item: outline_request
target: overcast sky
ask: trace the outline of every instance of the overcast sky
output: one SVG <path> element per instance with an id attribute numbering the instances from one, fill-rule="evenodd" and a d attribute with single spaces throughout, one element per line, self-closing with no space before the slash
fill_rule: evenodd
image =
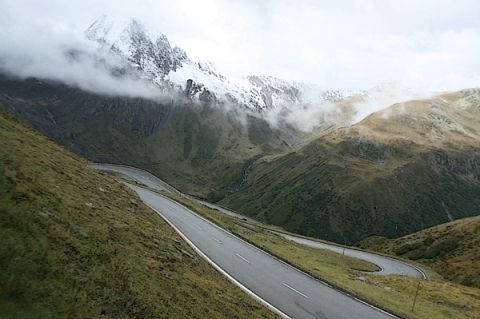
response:
<path id="1" fill-rule="evenodd" d="M 92 21 L 104 13 L 116 16 L 133 16 L 143 21 L 147 27 L 167 35 L 172 44 L 182 47 L 194 58 L 212 61 L 221 72 L 237 75 L 254 74 L 271 75 L 286 79 L 316 83 L 326 88 L 364 89 L 383 82 L 397 82 L 406 86 L 418 86 L 439 89 L 456 89 L 480 85 L 480 0 L 474 0 L 362 0 L 326 1 L 294 0 L 204 0 L 200 1 L 170 0 L 140 0 L 136 1 L 114 0 L 0 0 L 0 44 L 12 51 L 34 54 L 49 47 L 44 42 L 76 40 Z"/>

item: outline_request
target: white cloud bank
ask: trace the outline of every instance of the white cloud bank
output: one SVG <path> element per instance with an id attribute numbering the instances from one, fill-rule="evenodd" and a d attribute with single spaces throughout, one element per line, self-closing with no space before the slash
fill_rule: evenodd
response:
<path id="1" fill-rule="evenodd" d="M 120 16 L 133 16 L 144 22 L 152 31 L 165 33 L 172 43 L 183 48 L 194 58 L 213 61 L 220 72 L 237 76 L 250 74 L 271 75 L 290 80 L 315 83 L 326 89 L 336 88 L 356 90 L 368 89 L 382 83 L 393 83 L 422 92 L 459 89 L 480 86 L 480 2 L 476 0 L 401 0 L 342 0 L 338 1 L 290 0 L 207 0 L 199 1 L 177 0 L 141 0 L 137 1 L 117 0 L 0 0 L 0 64 L 24 76 L 32 75 L 55 79 L 90 90 L 113 94 L 155 96 L 157 92 L 134 80 L 120 80 L 108 74 L 101 65 L 92 62 L 87 55 L 95 51 L 83 38 L 83 31 L 102 13 Z M 63 56 L 63 49 L 71 47 L 84 49 L 88 54 L 80 59 L 81 63 L 73 64 Z M 386 106 L 384 99 L 360 108 L 357 119 Z M 301 113 L 295 120 L 301 122 L 311 120 L 311 114 L 322 116 L 322 111 L 310 108 L 302 120 Z"/>
<path id="2" fill-rule="evenodd" d="M 476 0 L 401 0 L 342 0 L 338 1 L 282 0 L 229 0 L 177 1 L 155 0 L 128 1 L 124 0 L 0 0 L 0 38 L 2 50 L 15 44 L 17 50 L 39 52 L 60 36 L 77 39 L 93 20 L 103 13 L 137 17 L 154 30 L 164 32 L 174 44 L 184 48 L 190 55 L 206 60 L 212 60 L 221 71 L 238 75 L 253 74 L 266 74 L 292 80 L 316 83 L 326 88 L 366 89 L 383 82 L 395 82 L 412 87 L 416 86 L 437 89 L 455 89 L 480 85 L 480 2 Z"/>

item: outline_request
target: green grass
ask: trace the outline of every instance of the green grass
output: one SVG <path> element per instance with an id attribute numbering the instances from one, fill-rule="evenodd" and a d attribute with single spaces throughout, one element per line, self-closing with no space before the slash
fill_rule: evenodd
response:
<path id="1" fill-rule="evenodd" d="M 386 117 L 378 113 L 353 126 L 341 129 L 333 128 L 314 138 L 317 134 L 303 133 L 290 129 L 269 127 L 265 121 L 252 117 L 243 118 L 242 124 L 234 107 L 230 113 L 204 105 L 175 105 L 135 98 L 102 96 L 48 81 L 13 79 L 0 74 L 0 102 L 57 142 L 92 161 L 131 165 L 148 170 L 184 192 L 214 201 L 290 231 L 313 237 L 354 244 L 371 235 L 395 238 L 448 221 L 447 208 L 455 219 L 476 215 L 480 204 L 480 184 L 476 167 L 480 166 L 479 148 L 475 138 L 467 138 L 453 129 L 432 143 L 424 143 L 436 123 L 431 118 L 445 113 L 450 121 L 471 128 L 473 134 L 479 126 L 480 113 L 476 104 L 476 95 L 467 91 L 439 100 L 428 100 L 401 104 L 410 110 L 399 117 Z M 470 100 L 469 107 L 455 108 L 455 102 Z"/>
<path id="2" fill-rule="evenodd" d="M 447 279 L 465 285 L 473 287 L 480 288 L 480 266 L 478 266 L 480 251 L 480 216 L 455 221 L 440 225 L 397 239 L 387 239 L 380 237 L 372 237 L 362 242 L 360 246 L 370 249 L 399 256 L 406 259 L 410 259 L 428 266 L 436 271 Z"/>
<path id="3" fill-rule="evenodd" d="M 203 197 L 210 195 L 223 197 L 226 191 L 230 191 L 236 187 L 244 166 L 248 161 L 257 156 L 285 151 L 288 147 L 285 141 L 289 141 L 297 132 L 289 132 L 285 134 L 280 130 L 270 128 L 266 122 L 250 117 L 244 119 L 248 125 L 243 125 L 234 110 L 227 112 L 220 108 L 194 103 L 175 103 L 154 101 L 138 98 L 104 96 L 91 93 L 50 81 L 41 81 L 33 79 L 24 80 L 16 79 L 0 74 L 0 107 L 12 111 L 22 120 L 28 123 L 60 144 L 91 161 L 131 165 L 148 170 L 183 191 Z M 218 196 L 211 192 L 218 189 Z"/>
<path id="4" fill-rule="evenodd" d="M 397 313 L 412 318 L 480 318 L 480 290 L 467 287 L 446 281 L 434 275 L 428 280 L 423 280 L 402 276 L 381 276 L 355 270 L 356 269 L 373 270 L 372 264 L 353 258 L 348 258 L 336 253 L 325 250 L 312 248 L 288 241 L 282 237 L 271 233 L 266 229 L 278 230 L 278 228 L 266 225 L 258 226 L 227 215 L 181 196 L 163 192 L 163 194 L 181 203 L 226 229 L 303 270 L 373 303 L 392 310 Z M 414 313 L 411 309 L 416 288 L 419 280 L 422 284 Z"/>
<path id="5" fill-rule="evenodd" d="M 220 204 L 268 223 L 281 226 L 287 230 L 304 235 L 344 243 L 355 244 L 369 236 L 378 235 L 390 238 L 396 238 L 455 219 L 478 215 L 480 203 L 480 180 L 478 172 L 480 148 L 478 142 L 480 123 L 480 110 L 478 106 L 478 90 L 465 90 L 425 100 L 416 100 L 394 105 L 381 112 L 374 113 L 358 123 L 344 128 L 334 129 L 298 149 L 283 155 L 265 157 L 255 162 L 246 182 L 242 188 L 221 200 Z M 469 134 L 463 134 L 437 123 L 438 117 L 470 129 Z"/>
<path id="6" fill-rule="evenodd" d="M 85 161 L 21 124 L 5 113 L 0 113 L 0 304 L 1 318 L 274 318 L 273 314 L 228 281 L 195 253 L 158 215 L 142 203 L 139 198 L 124 185 L 105 174 L 101 174 L 87 168 Z"/>
<path id="7" fill-rule="evenodd" d="M 447 152 L 396 145 L 377 144 L 377 152 L 384 151 L 386 158 L 384 163 L 370 157 L 357 155 L 363 148 L 371 145 L 344 135 L 341 141 L 329 141 L 334 137 L 328 136 L 309 144 L 301 150 L 268 161 L 264 159 L 255 162 L 247 181 L 242 188 L 221 200 L 220 204 L 270 224 L 278 225 L 291 232 L 337 242 L 354 244 L 371 235 L 380 235 L 390 238 L 395 238 L 448 221 L 447 208 L 455 219 L 475 215 L 480 204 L 480 182 L 464 173 L 468 168 L 454 170 L 445 165 L 430 162 L 437 156 L 441 156 L 458 165 L 468 165 L 468 159 L 472 151 L 458 152 Z"/>

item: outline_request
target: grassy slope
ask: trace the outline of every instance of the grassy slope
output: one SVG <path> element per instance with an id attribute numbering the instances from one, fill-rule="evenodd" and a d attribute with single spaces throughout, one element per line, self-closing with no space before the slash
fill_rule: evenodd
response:
<path id="1" fill-rule="evenodd" d="M 447 279 L 469 286 L 480 288 L 480 268 L 479 264 L 480 252 L 480 216 L 467 218 L 440 225 L 397 239 L 391 240 L 380 237 L 375 237 L 369 238 L 360 243 L 360 246 L 374 250 L 392 254 L 417 261 L 426 265 L 432 268 Z"/>
<path id="2" fill-rule="evenodd" d="M 270 318 L 274 316 L 229 282 L 195 254 L 159 216 L 147 207 L 125 186 L 109 177 L 86 168 L 86 162 L 20 124 L 4 113 L 0 113 L 0 243 L 0 306 L 2 318 L 229 318 Z"/>
<path id="3" fill-rule="evenodd" d="M 159 176 L 165 176 L 167 181 L 171 182 L 178 188 L 188 193 L 214 199 L 226 192 L 234 191 L 242 182 L 243 171 L 248 165 L 249 161 L 275 149 L 281 150 L 285 147 L 277 133 L 271 130 L 261 131 L 258 127 L 264 128 L 269 126 L 264 121 L 260 123 L 252 118 L 247 119 L 247 126 L 242 125 L 235 116 L 211 107 L 199 105 L 179 107 L 174 109 L 168 123 L 146 139 L 149 159 L 152 163 L 156 161 L 162 165 L 154 165 L 154 172 Z M 256 140 L 250 133 L 251 129 L 255 131 Z"/>
<path id="4" fill-rule="evenodd" d="M 435 276 L 427 280 L 421 280 L 421 288 L 414 313 L 410 310 L 418 281 L 418 279 L 401 276 L 380 276 L 354 270 L 359 268 L 371 270 L 373 268 L 369 264 L 354 258 L 348 258 L 326 250 L 313 248 L 290 242 L 257 226 L 226 215 L 181 196 L 164 193 L 166 195 L 178 201 L 235 234 L 312 274 L 374 303 L 393 310 L 397 313 L 413 318 L 480 318 L 480 290 L 448 282 Z"/>
<path id="5" fill-rule="evenodd" d="M 336 130 L 314 141 L 297 151 L 271 159 L 264 159 L 256 162 L 246 184 L 237 192 L 226 197 L 220 203 L 226 206 L 276 225 L 281 225 L 290 231 L 340 242 L 354 243 L 370 235 L 380 235 L 392 238 L 401 236 L 448 221 L 450 216 L 456 219 L 477 214 L 480 199 L 480 102 L 469 98 L 479 94 L 467 91 L 424 101 L 413 101 L 393 106 L 386 111 L 392 114 L 375 113 L 363 121 L 347 129 Z"/>
<path id="6" fill-rule="evenodd" d="M 90 160 L 94 161 L 133 165 L 149 170 L 184 191 L 205 197 L 215 197 L 236 188 L 240 181 L 244 168 L 252 158 L 288 148 L 287 144 L 296 139 L 269 127 L 265 121 L 243 118 L 248 125 L 242 125 L 238 119 L 240 115 L 203 105 L 173 105 L 170 101 L 158 102 L 137 98 L 103 96 L 94 94 L 53 82 L 32 79 L 20 80 L 0 75 L 0 102 L 21 119 L 62 145 Z"/>
<path id="7" fill-rule="evenodd" d="M 206 106 L 180 107 L 139 99 L 100 96 L 50 82 L 31 80 L 20 81 L 0 76 L 0 100 L 23 119 L 75 152 L 93 160 L 133 165 L 150 171 L 183 191 L 214 201 L 220 200 L 223 205 L 283 227 L 290 231 L 340 242 L 355 243 L 368 236 L 379 235 L 394 238 L 448 221 L 449 214 L 455 219 L 477 214 L 480 203 L 480 106 L 480 95 L 467 91 L 443 96 L 434 99 L 397 104 L 347 129 L 332 128 L 300 150 L 283 155 L 299 137 L 268 127 L 264 121 L 249 118 L 245 127 L 236 120 L 236 116 Z M 341 123 L 349 123 L 348 115 Z"/>

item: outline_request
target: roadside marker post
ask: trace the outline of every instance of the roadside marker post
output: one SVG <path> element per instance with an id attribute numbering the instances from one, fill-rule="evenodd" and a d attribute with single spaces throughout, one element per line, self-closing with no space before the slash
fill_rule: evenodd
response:
<path id="1" fill-rule="evenodd" d="M 417 298 L 420 287 L 420 282 L 419 280 L 417 287 L 413 303 L 412 308 L 412 312 L 415 312 L 414 308 L 415 308 Z"/>

